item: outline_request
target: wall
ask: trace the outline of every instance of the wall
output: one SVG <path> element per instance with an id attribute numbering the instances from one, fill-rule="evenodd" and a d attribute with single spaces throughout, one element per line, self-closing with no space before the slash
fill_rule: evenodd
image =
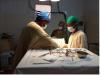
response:
<path id="1" fill-rule="evenodd" d="M 29 20 L 31 20 L 33 16 L 31 15 L 33 15 L 31 11 L 29 9 L 27 4 L 27 0 L 0 0 L 0 33 L 5 32 L 10 34 L 14 36 L 16 37 L 14 38 L 18 38 L 19 34 L 20 34 L 21 30 L 26 24 Z"/>
<path id="2" fill-rule="evenodd" d="M 60 7 L 61 11 L 66 11 L 67 12 L 67 16 L 73 15 L 78 17 L 78 18 L 82 19 L 83 13 L 83 0 L 74 0 L 76 1 L 70 0 L 61 0 L 61 2 Z"/>
<path id="3" fill-rule="evenodd" d="M 15 36 L 15 38 L 18 38 L 21 31 L 24 26 L 26 26 L 26 25 L 29 21 L 34 19 L 34 12 L 31 10 L 30 9 L 28 5 L 28 0 L 0 0 L 0 33 L 5 32 L 6 32 Z M 98 26 L 99 26 L 98 21 L 98 7 L 99 9 L 98 4 L 99 6 L 98 2 L 99 3 L 98 1 L 100 0 L 74 0 L 76 1 L 70 0 L 61 0 L 60 5 L 60 10 L 65 12 L 66 10 L 67 14 L 67 17 L 71 15 L 74 15 L 78 17 L 82 20 L 85 21 L 86 24 L 85 24 L 87 36 L 88 38 L 88 42 L 98 42 L 99 38 L 98 39 L 99 34 L 98 36 L 99 31 Z M 56 28 L 58 23 L 56 23 L 58 19 L 59 18 L 61 17 L 57 17 L 57 20 L 56 19 L 55 23 L 48 27 L 47 32 L 50 33 L 51 33 L 51 31 L 55 28 Z M 56 8 L 56 3 L 52 3 L 53 8 L 51 9 L 54 11 L 58 10 Z M 35 3 L 36 2 L 33 2 L 33 6 Z"/>
<path id="4" fill-rule="evenodd" d="M 83 8 L 84 13 L 84 20 L 86 24 L 85 23 L 86 34 L 87 32 L 88 42 L 91 43 L 98 43 L 99 41 L 99 0 L 84 0 L 84 5 L 83 3 L 84 7 L 83 5 L 84 9 Z"/>
<path id="5" fill-rule="evenodd" d="M 18 38 L 19 34 L 20 34 L 21 30 L 27 23 L 28 22 L 31 20 L 33 20 L 33 13 L 35 13 L 31 10 L 30 9 L 28 6 L 28 0 L 0 0 L 0 33 L 5 32 L 6 32 L 15 36 L 15 38 Z M 60 7 L 61 11 L 66 11 L 68 12 L 68 16 L 71 15 L 75 15 L 80 17 L 81 15 L 82 17 L 82 7 L 81 3 L 82 3 L 81 1 L 83 0 L 76 0 L 74 3 L 73 0 L 61 0 L 61 2 Z M 54 6 L 53 10 L 56 10 L 54 5 L 56 5 L 55 3 L 51 4 Z M 50 30 L 49 28 L 47 31 Z M 33 5 L 35 3 L 34 1 Z M 54 29 L 56 27 L 55 25 Z"/>

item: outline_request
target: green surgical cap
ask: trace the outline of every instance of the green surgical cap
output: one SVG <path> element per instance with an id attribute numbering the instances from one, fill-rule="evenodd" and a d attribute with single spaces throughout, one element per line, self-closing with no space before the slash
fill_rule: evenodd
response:
<path id="1" fill-rule="evenodd" d="M 67 24 L 70 24 L 74 22 L 78 23 L 79 21 L 79 19 L 78 18 L 74 16 L 71 16 L 67 18 L 66 21 Z"/>

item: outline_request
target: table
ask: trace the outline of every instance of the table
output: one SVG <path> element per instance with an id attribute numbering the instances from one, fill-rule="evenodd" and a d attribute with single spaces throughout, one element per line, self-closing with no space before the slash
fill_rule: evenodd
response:
<path id="1" fill-rule="evenodd" d="M 98 56 L 90 51 L 86 49 L 82 48 L 59 48 L 55 49 L 50 51 L 51 50 L 28 50 L 24 57 L 22 59 L 19 63 L 16 68 L 16 73 L 21 74 L 98 74 L 99 72 L 99 56 Z M 77 51 L 83 51 L 88 53 L 87 57 L 85 59 L 81 59 L 77 58 L 74 57 L 72 61 L 72 57 L 66 56 L 65 57 L 66 50 Z"/>

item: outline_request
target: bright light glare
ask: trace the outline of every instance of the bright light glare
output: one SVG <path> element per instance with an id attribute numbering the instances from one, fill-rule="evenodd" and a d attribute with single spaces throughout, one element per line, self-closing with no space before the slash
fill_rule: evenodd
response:
<path id="1" fill-rule="evenodd" d="M 51 12 L 51 6 L 49 5 L 42 5 L 36 4 L 35 6 L 35 10 L 39 11 L 50 12 Z"/>

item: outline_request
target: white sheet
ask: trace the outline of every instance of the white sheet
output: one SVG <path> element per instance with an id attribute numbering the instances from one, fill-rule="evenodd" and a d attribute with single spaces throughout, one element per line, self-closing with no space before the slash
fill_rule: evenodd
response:
<path id="1" fill-rule="evenodd" d="M 65 39 L 63 38 L 52 38 L 52 40 L 56 42 L 61 48 L 65 45 Z"/>
<path id="2" fill-rule="evenodd" d="M 95 66 L 99 66 L 99 59 L 97 55 L 85 49 L 70 49 L 73 50 L 83 50 L 88 53 L 90 54 L 84 59 L 76 59 L 75 57 L 73 62 L 71 57 L 66 57 L 64 53 L 65 51 L 66 53 L 66 49 L 54 49 L 56 50 L 52 50 L 51 55 L 50 52 L 47 50 L 42 50 L 44 51 L 40 50 L 29 50 L 25 55 L 18 65 L 17 68 L 25 68 L 32 67 L 30 68 L 41 67 L 80 67 L 84 66 L 85 67 L 89 66 L 90 67 Z M 63 52 L 63 54 L 62 54 L 58 52 Z M 45 56 L 42 56 L 43 55 Z"/>

